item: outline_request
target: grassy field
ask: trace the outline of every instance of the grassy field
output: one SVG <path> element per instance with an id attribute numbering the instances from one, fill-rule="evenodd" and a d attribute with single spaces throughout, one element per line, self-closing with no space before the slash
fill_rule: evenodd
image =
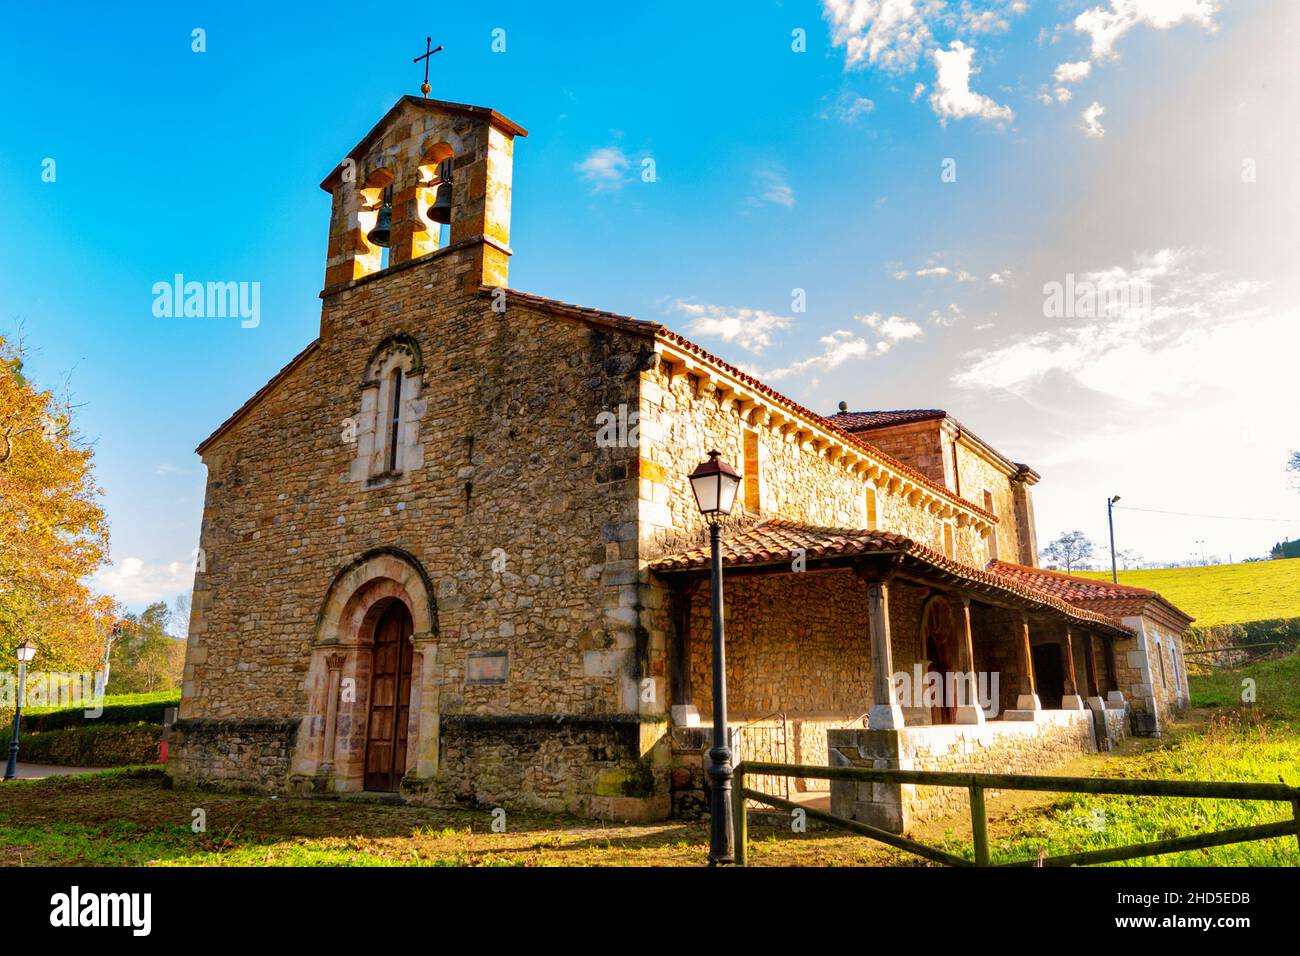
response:
<path id="1" fill-rule="evenodd" d="M 1291 559 L 1226 565 L 1126 571 L 1119 572 L 1119 583 L 1156 590 L 1173 603 L 1195 617 L 1197 627 L 1275 619 L 1300 617 L 1300 559 Z M 1108 572 L 1079 572 L 1080 576 L 1110 580 Z"/>
<path id="2" fill-rule="evenodd" d="M 531 866 L 703 865 L 707 852 L 707 823 L 672 821 L 650 824 L 614 824 L 509 810 L 504 833 L 493 832 L 488 810 L 443 810 L 354 801 L 266 797 L 168 788 L 158 768 L 125 768 L 89 775 L 0 785 L 0 865 Z M 1085 755 L 1053 774 L 1300 783 L 1300 655 L 1293 656 L 1191 681 L 1196 708 L 1161 741 L 1130 740 L 1114 755 Z M 1111 846 L 1290 817 L 1290 807 L 1240 802 L 1004 793 L 989 797 L 990 830 L 995 863 Z M 928 865 L 923 861 L 859 837 L 817 828 L 796 835 L 787 824 L 752 815 L 750 864 L 764 866 Z M 1300 865 L 1296 839 L 1286 838 L 1136 861 L 1127 865 Z M 969 822 L 964 816 L 920 827 L 913 836 L 970 858 Z M 1258 703 L 1246 708 L 1239 704 L 1243 678 L 1254 680 Z M 196 811 L 201 811 L 205 827 L 195 831 Z"/>
<path id="3" fill-rule="evenodd" d="M 106 695 L 103 699 L 103 706 L 150 704 L 155 703 L 163 703 L 171 705 L 179 705 L 180 697 L 180 690 L 169 690 L 160 692 L 146 693 Z M 63 708 L 57 706 L 29 707 L 24 709 L 24 713 L 30 716 L 54 712 Z"/>

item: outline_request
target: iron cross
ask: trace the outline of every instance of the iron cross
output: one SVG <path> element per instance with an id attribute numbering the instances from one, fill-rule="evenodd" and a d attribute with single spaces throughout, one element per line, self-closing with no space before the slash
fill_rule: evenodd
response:
<path id="1" fill-rule="evenodd" d="M 420 88 L 423 95 L 427 98 L 431 90 L 431 88 L 428 82 L 429 62 L 432 55 L 443 50 L 443 45 L 431 49 L 431 37 L 426 37 L 426 53 L 413 59 L 413 63 L 419 63 L 422 59 L 424 62 L 424 81 Z"/>

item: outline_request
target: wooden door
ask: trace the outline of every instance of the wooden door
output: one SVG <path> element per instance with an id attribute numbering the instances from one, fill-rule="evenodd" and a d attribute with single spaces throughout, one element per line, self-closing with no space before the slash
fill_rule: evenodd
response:
<path id="1" fill-rule="evenodd" d="M 411 635 L 414 626 L 407 608 L 399 601 L 393 601 L 381 615 L 375 629 L 365 767 L 365 789 L 369 791 L 396 791 L 405 772 L 412 659 Z"/>

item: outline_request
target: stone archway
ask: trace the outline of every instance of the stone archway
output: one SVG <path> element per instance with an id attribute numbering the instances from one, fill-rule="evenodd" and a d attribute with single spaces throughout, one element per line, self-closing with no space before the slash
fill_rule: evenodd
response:
<path id="1" fill-rule="evenodd" d="M 305 788 L 317 791 L 353 791 L 365 788 L 365 758 L 375 656 L 376 628 L 385 609 L 400 601 L 410 616 L 412 653 L 408 719 L 405 734 L 405 778 L 431 779 L 437 770 L 439 663 L 437 659 L 437 620 L 433 584 L 415 558 L 397 548 L 369 551 L 339 571 L 329 587 L 317 618 L 307 681 L 307 712 L 301 726 L 291 773 Z"/>

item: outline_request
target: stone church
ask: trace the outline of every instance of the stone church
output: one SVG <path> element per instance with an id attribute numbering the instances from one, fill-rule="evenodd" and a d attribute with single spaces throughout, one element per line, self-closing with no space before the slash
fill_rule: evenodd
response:
<path id="1" fill-rule="evenodd" d="M 198 447 L 208 476 L 181 705 L 168 767 L 178 782 L 295 793 L 396 792 L 413 801 L 535 807 L 627 820 L 696 813 L 705 800 L 702 764 L 710 712 L 708 539 L 686 476 L 715 447 L 744 474 L 737 505 L 724 525 L 729 687 L 733 739 L 742 756 L 813 764 L 887 761 L 905 767 L 1037 770 L 1131 732 L 1158 733 L 1188 695 L 1180 635 L 1191 619 L 1157 594 L 1037 569 L 1031 469 L 1004 456 L 943 410 L 814 413 L 662 325 L 521 293 L 508 287 L 513 149 L 526 130 L 491 109 L 404 96 L 320 184 L 332 200 L 319 335 Z M 764 786 L 896 829 L 948 809 L 951 796 L 910 787 L 827 792 L 821 780 L 776 780 Z M 976 674 L 986 695 L 919 694 L 920 683 Z"/>

